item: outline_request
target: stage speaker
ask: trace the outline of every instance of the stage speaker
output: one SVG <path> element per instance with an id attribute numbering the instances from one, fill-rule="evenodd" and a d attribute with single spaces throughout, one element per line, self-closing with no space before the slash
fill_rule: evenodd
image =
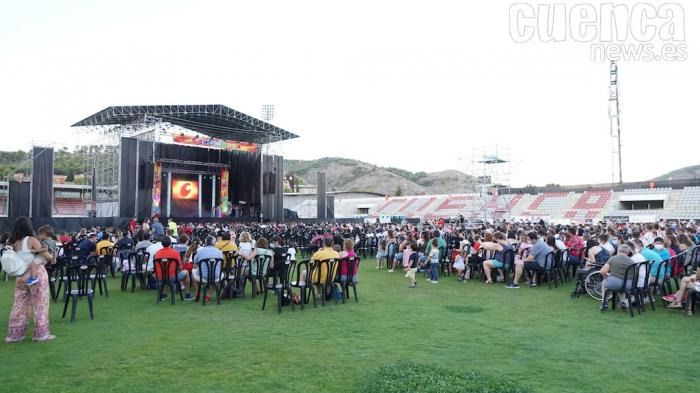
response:
<path id="1" fill-rule="evenodd" d="M 270 174 L 269 172 L 265 172 L 263 175 L 263 195 L 266 195 L 270 193 L 269 190 L 269 182 Z"/>

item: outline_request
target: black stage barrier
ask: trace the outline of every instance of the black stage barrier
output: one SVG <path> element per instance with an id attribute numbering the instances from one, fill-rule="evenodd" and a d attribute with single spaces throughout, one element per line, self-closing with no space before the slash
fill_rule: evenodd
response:
<path id="1" fill-rule="evenodd" d="M 65 218 L 52 217 L 54 218 L 31 218 L 35 232 L 41 225 L 50 225 L 54 230 L 57 235 L 64 231 L 71 233 L 77 232 L 82 228 L 88 228 L 99 226 L 104 229 L 111 226 L 117 229 L 127 229 L 129 218 L 112 217 L 106 218 L 77 217 Z M 183 219 L 173 218 L 177 224 L 189 223 L 195 224 L 200 223 L 226 223 L 230 224 L 239 223 L 248 224 L 260 221 L 253 218 L 184 218 Z M 316 224 L 325 222 L 342 223 L 362 223 L 364 219 L 351 218 L 346 219 L 325 220 L 311 219 L 289 219 L 285 220 L 285 224 Z M 3 217 L 0 220 L 0 233 L 11 232 L 15 219 Z"/>
<path id="2" fill-rule="evenodd" d="M 35 217 L 31 219 L 35 232 L 40 226 L 49 225 L 54 229 L 55 234 L 59 234 L 61 231 L 72 232 L 77 232 L 82 228 L 87 228 L 99 226 L 104 229 L 110 226 L 121 229 L 125 229 L 128 225 L 128 218 L 108 217 L 101 218 L 87 217 L 74 217 L 58 218 L 54 217 L 44 218 L 39 218 Z M 15 219 L 2 217 L 0 220 L 0 233 L 11 232 Z"/>
<path id="3" fill-rule="evenodd" d="M 19 182 L 11 181 L 9 184 L 9 196 L 8 217 L 13 218 L 24 216 L 29 216 L 30 210 L 30 202 L 31 184 L 28 182 Z"/>
<path id="4" fill-rule="evenodd" d="M 135 216 L 140 218 L 145 217 L 150 217 L 152 212 L 152 196 L 154 168 L 153 161 L 153 153 L 154 143 L 147 141 L 138 141 L 138 176 L 137 185 L 138 189 L 137 206 L 137 213 Z"/>
<path id="5" fill-rule="evenodd" d="M 137 181 L 137 140 L 133 138 L 121 138 L 120 166 L 120 191 L 119 195 L 120 201 L 120 209 L 119 214 L 123 217 L 135 216 Z"/>
<path id="6" fill-rule="evenodd" d="M 30 215 L 37 217 L 51 217 L 53 212 L 53 184 L 54 162 L 54 148 L 34 147 L 32 150 L 32 170 L 31 195 L 31 204 Z"/>

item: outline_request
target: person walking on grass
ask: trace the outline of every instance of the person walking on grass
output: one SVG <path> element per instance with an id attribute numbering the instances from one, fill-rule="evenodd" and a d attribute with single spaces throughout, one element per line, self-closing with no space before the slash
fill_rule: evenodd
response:
<path id="1" fill-rule="evenodd" d="M 385 258 L 387 250 L 387 242 L 386 240 L 382 238 L 379 244 L 378 251 L 376 256 L 377 264 L 376 269 L 381 269 L 383 260 Z"/>
<path id="2" fill-rule="evenodd" d="M 439 259 L 440 252 L 438 246 L 438 238 L 433 238 L 431 242 L 431 248 L 427 257 L 430 267 L 430 278 L 426 280 L 429 281 L 433 284 L 438 284 L 438 278 L 440 262 Z"/>

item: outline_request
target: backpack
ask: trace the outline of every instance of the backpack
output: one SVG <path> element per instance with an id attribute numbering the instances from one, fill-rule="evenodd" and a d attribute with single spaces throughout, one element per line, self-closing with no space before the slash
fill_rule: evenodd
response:
<path id="1" fill-rule="evenodd" d="M 25 261 L 16 254 L 13 249 L 8 247 L 4 251 L 0 260 L 0 262 L 2 265 L 2 269 L 8 276 L 17 277 L 21 276 L 25 274 L 29 266 L 29 262 Z"/>

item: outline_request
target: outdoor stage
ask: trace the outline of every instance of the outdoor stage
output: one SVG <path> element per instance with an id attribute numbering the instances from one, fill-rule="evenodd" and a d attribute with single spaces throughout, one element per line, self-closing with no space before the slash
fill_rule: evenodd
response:
<path id="1" fill-rule="evenodd" d="M 8 220 L 28 215 L 36 222 L 52 223 L 58 228 L 66 228 L 91 221 L 121 226 L 122 221 L 135 217 L 139 219 L 156 216 L 173 218 L 178 222 L 229 219 L 240 221 L 280 221 L 284 220 L 283 199 L 283 157 L 263 154 L 263 146 L 298 137 L 295 134 L 222 105 L 162 105 L 158 106 L 113 106 L 96 113 L 74 124 L 87 132 L 98 133 L 106 146 L 94 150 L 88 205 L 94 210 L 85 217 L 52 217 L 54 201 L 53 168 L 53 149 L 44 147 L 33 155 L 31 183 L 9 184 Z"/>

